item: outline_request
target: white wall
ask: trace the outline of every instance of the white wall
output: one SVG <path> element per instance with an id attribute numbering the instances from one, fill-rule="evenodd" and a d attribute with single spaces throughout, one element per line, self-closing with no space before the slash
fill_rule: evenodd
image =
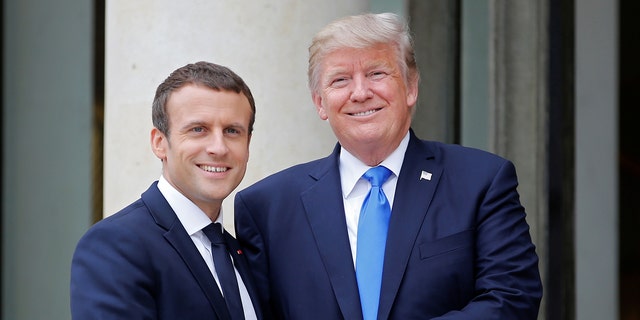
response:
<path id="1" fill-rule="evenodd" d="M 248 83 L 256 101 L 256 122 L 250 149 L 250 156 L 247 173 L 237 191 L 268 175 L 291 165 L 328 155 L 336 142 L 328 124 L 318 118 L 310 98 L 306 77 L 308 46 L 313 35 L 328 22 L 338 17 L 368 10 L 368 1 L 283 0 L 279 1 L 225 1 L 113 0 L 106 3 L 106 62 L 104 168 L 104 214 L 110 215 L 137 198 L 161 173 L 160 163 L 150 150 L 151 106 L 156 87 L 175 69 L 188 63 L 205 60 L 230 67 Z M 225 226 L 232 231 L 233 193 L 224 203 Z"/>

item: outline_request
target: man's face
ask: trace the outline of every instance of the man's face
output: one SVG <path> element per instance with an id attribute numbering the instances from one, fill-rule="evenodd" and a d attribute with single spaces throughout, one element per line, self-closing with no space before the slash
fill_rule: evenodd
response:
<path id="1" fill-rule="evenodd" d="M 325 56 L 320 66 L 319 90 L 312 94 L 320 119 L 328 120 L 335 134 L 344 148 L 357 155 L 378 149 L 391 149 L 387 153 L 391 153 L 398 145 L 410 127 L 412 108 L 417 98 L 417 83 L 407 84 L 403 75 L 393 47 L 383 44 L 365 49 L 343 48 L 332 52 Z"/>
<path id="2" fill-rule="evenodd" d="M 250 133 L 248 129 L 252 111 L 248 99 L 242 94 L 229 91 L 217 91 L 204 86 L 189 84 L 173 92 L 167 102 L 167 111 L 169 122 L 169 138 L 155 128 L 152 131 L 152 145 L 154 152 L 163 162 L 163 175 L 175 188 L 193 202 L 213 219 L 217 216 L 222 202 L 240 183 L 245 173 L 249 154 Z"/>

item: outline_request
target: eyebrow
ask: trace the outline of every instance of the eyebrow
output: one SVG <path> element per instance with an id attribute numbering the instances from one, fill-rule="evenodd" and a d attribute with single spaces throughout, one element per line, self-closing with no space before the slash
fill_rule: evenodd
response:
<path id="1" fill-rule="evenodd" d="M 180 127 L 180 131 L 183 131 L 196 126 L 207 126 L 205 122 L 196 120 L 197 121 L 192 121 L 188 122 L 184 125 Z"/>
<path id="2" fill-rule="evenodd" d="M 231 127 L 234 128 L 239 128 L 245 131 L 248 131 L 248 126 L 245 126 L 244 124 L 236 122 L 234 122 L 224 127 L 227 128 Z"/>
<path id="3" fill-rule="evenodd" d="M 335 67 L 331 69 L 326 73 L 324 78 L 326 79 L 330 79 L 335 77 L 341 74 L 343 74 L 347 72 L 347 68 L 341 67 Z"/>
<path id="4" fill-rule="evenodd" d="M 388 61 L 389 60 L 383 59 L 377 59 L 379 60 L 365 61 L 363 65 L 363 69 L 368 70 L 366 69 L 385 68 L 393 68 L 393 64 Z M 326 78 L 332 78 L 348 71 L 349 67 L 337 66 L 333 66 L 327 69 Z"/>

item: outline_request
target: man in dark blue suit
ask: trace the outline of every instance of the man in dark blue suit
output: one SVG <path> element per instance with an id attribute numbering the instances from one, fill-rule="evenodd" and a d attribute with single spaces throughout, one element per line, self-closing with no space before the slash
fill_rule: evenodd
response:
<path id="1" fill-rule="evenodd" d="M 245 173 L 249 152 L 249 144 L 255 118 L 255 103 L 249 88 L 240 77 L 225 67 L 205 61 L 187 65 L 174 71 L 157 89 L 152 108 L 153 128 L 151 132 L 151 146 L 154 153 L 162 162 L 162 175 L 139 199 L 117 213 L 95 224 L 80 240 L 74 254 L 71 270 L 71 311 L 74 319 L 263 319 L 256 290 L 245 257 L 236 240 L 223 229 L 221 206 L 223 201 L 241 181 Z"/>
<path id="2" fill-rule="evenodd" d="M 400 319 L 484 319 L 517 320 L 536 319 L 542 294 L 537 258 L 518 193 L 516 172 L 512 162 L 489 153 L 464 147 L 417 139 L 410 127 L 418 93 L 419 74 L 407 25 L 395 14 L 366 14 L 335 20 L 316 35 L 309 49 L 309 79 L 313 102 L 321 119 L 328 121 L 338 141 L 333 153 L 326 158 L 295 166 L 265 178 L 237 194 L 235 200 L 236 235 L 245 249 L 264 305 L 279 319 Z M 371 167 L 386 173 L 381 187 L 368 180 Z M 380 208 L 373 211 L 363 204 L 369 200 L 368 192 L 380 202 Z M 369 231 L 371 216 L 376 214 L 387 217 L 379 219 L 375 232 Z M 382 234 L 383 240 L 372 246 L 372 239 Z"/>

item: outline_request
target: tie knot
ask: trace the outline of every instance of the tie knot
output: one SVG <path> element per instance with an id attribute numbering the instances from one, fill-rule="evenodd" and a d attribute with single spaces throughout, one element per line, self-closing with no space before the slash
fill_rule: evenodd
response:
<path id="1" fill-rule="evenodd" d="M 379 166 L 368 169 L 362 176 L 369 181 L 373 187 L 379 187 L 388 179 L 392 172 L 387 168 L 383 166 Z"/>
<path id="2" fill-rule="evenodd" d="M 211 223 L 201 230 L 205 233 L 205 234 L 210 240 L 213 244 L 219 244 L 224 243 L 224 240 L 222 232 L 222 228 L 220 224 L 218 223 Z"/>

